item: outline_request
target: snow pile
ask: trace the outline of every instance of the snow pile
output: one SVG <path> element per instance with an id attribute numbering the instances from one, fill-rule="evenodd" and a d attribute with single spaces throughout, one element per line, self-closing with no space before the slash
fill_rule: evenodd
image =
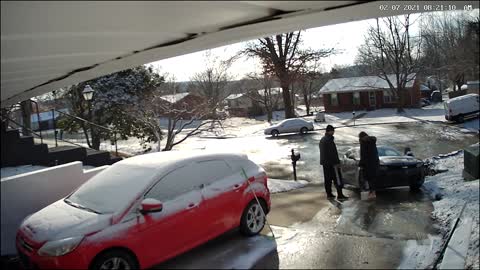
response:
<path id="1" fill-rule="evenodd" d="M 471 217 L 473 221 L 469 247 L 465 267 L 468 269 L 477 269 L 480 267 L 479 262 L 479 198 L 479 180 L 468 182 L 464 181 L 462 176 L 463 164 L 463 151 L 459 151 L 445 156 L 432 159 L 436 170 L 443 170 L 447 169 L 449 171 L 431 176 L 427 176 L 424 188 L 438 199 L 442 197 L 442 199 L 433 203 L 435 209 L 432 216 L 438 221 L 446 237 L 450 231 L 464 204 L 467 202 L 463 215 L 465 217 Z M 437 196 L 439 192 L 442 196 Z"/>
<path id="2" fill-rule="evenodd" d="M 298 189 L 307 186 L 308 182 L 304 180 L 293 181 L 295 180 L 289 180 L 271 179 L 269 178 L 267 184 L 268 182 L 268 187 L 270 191 L 271 194 L 275 193 L 286 192 L 292 190 Z"/>

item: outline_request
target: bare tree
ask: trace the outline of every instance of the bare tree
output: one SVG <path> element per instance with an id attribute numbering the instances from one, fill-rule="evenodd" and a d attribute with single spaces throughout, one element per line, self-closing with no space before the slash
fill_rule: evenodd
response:
<path id="1" fill-rule="evenodd" d="M 178 91 L 179 86 L 174 77 L 170 77 L 167 75 L 162 75 L 169 79 L 164 84 L 141 99 L 137 106 L 131 108 L 131 113 L 149 130 L 155 135 L 155 140 L 157 143 L 157 151 L 170 151 L 175 146 L 185 141 L 190 137 L 197 135 L 203 132 L 223 128 L 220 120 L 202 120 L 211 112 L 205 109 L 208 102 L 201 99 L 193 106 L 175 98 L 166 99 L 165 95 L 175 95 Z M 161 148 L 161 140 L 166 139 L 164 149 Z M 166 120 L 166 126 L 162 126 L 161 119 Z"/>
<path id="2" fill-rule="evenodd" d="M 253 43 L 249 43 L 243 53 L 251 57 L 258 57 L 261 61 L 264 70 L 268 72 L 276 75 L 279 80 L 282 89 L 283 99 L 285 106 L 285 118 L 291 118 L 295 116 L 290 89 L 293 80 L 293 76 L 307 63 L 313 61 L 318 61 L 320 58 L 332 55 L 335 51 L 333 48 L 316 50 L 308 49 L 301 49 L 301 31 L 296 31 L 277 35 L 270 37 L 264 37 Z"/>
<path id="3" fill-rule="evenodd" d="M 403 111 L 406 88 L 407 83 L 408 83 L 416 78 L 411 74 L 419 72 L 420 66 L 420 56 L 421 40 L 413 38 L 410 33 L 410 28 L 412 24 L 410 20 L 410 15 L 406 15 L 402 18 L 398 17 L 389 17 L 381 19 L 376 18 L 376 25 L 369 28 L 365 38 L 365 42 L 359 50 L 357 62 L 361 64 L 365 64 L 371 67 L 376 74 L 388 83 L 390 92 L 396 101 L 398 113 Z M 392 73 L 394 76 L 387 76 Z"/>
<path id="4" fill-rule="evenodd" d="M 250 98 L 254 102 L 260 104 L 265 110 L 267 114 L 267 121 L 271 122 L 273 114 L 273 110 L 277 107 L 280 97 L 280 93 L 277 88 L 274 87 L 275 80 L 272 76 L 265 72 L 263 72 L 260 74 L 253 73 L 248 75 L 248 78 L 255 81 L 258 87 L 246 89 L 246 96 Z"/>
<path id="5" fill-rule="evenodd" d="M 314 94 L 318 92 L 323 84 L 328 80 L 328 76 L 323 75 L 320 71 L 320 64 L 318 61 L 314 61 L 311 65 L 306 66 L 300 70 L 296 77 L 295 83 L 302 96 L 304 103 L 306 107 L 307 115 L 310 115 L 311 102 L 313 98 Z"/>
<path id="6" fill-rule="evenodd" d="M 436 76 L 439 80 L 444 78 L 449 80 L 453 83 L 454 89 L 460 89 L 463 84 L 469 79 L 478 79 L 479 69 L 478 60 L 480 56 L 479 51 L 479 27 L 480 21 L 477 9 L 476 14 L 466 11 L 444 12 L 440 14 L 433 13 L 423 15 L 421 23 L 421 34 L 423 41 L 422 45 L 424 64 L 427 71 L 431 74 Z"/>
<path id="7" fill-rule="evenodd" d="M 233 79 L 229 72 L 230 67 L 235 60 L 235 58 L 231 58 L 226 60 L 222 60 L 218 57 L 212 55 L 211 51 L 207 51 L 204 56 L 205 60 L 205 70 L 197 73 L 190 79 L 193 90 L 207 99 L 207 105 L 210 110 L 212 115 L 215 116 L 216 110 L 219 106 L 229 94 L 226 90 L 227 83 Z"/>

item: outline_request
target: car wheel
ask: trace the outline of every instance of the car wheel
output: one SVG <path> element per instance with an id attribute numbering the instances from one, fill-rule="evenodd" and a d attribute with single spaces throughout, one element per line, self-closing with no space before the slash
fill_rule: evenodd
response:
<path id="1" fill-rule="evenodd" d="M 415 192 L 420 190 L 421 186 L 422 186 L 424 181 L 420 181 L 418 182 L 417 182 L 410 184 L 410 190 Z"/>
<path id="2" fill-rule="evenodd" d="M 308 133 L 308 128 L 304 127 L 303 126 L 300 130 L 301 135 L 302 134 L 304 134 Z"/>
<path id="3" fill-rule="evenodd" d="M 244 210 L 241 218 L 240 227 L 240 232 L 244 235 L 249 236 L 253 236 L 259 234 L 262 230 L 266 222 L 266 218 L 263 213 L 266 213 L 266 209 L 262 206 L 255 200 L 252 200 Z M 261 206 L 264 210 L 262 212 Z"/>
<path id="4" fill-rule="evenodd" d="M 464 116 L 463 115 L 459 115 L 457 118 L 457 122 L 462 123 L 464 122 Z"/>
<path id="5" fill-rule="evenodd" d="M 136 260 L 132 255 L 125 251 L 121 250 L 113 250 L 104 253 L 97 257 L 91 265 L 90 269 L 139 269 L 139 266 Z"/>
<path id="6" fill-rule="evenodd" d="M 271 133 L 272 136 L 275 137 L 279 135 L 279 131 L 277 130 L 272 130 Z"/>

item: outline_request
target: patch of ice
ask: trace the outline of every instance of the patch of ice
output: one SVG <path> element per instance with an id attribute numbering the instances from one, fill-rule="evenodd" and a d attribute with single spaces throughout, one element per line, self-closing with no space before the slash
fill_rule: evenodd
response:
<path id="1" fill-rule="evenodd" d="M 295 181 L 293 180 L 286 180 L 272 179 L 268 179 L 268 187 L 270 191 L 270 193 L 274 194 L 275 193 L 285 192 L 297 189 L 304 187 L 308 184 L 308 181 L 302 180 Z"/>

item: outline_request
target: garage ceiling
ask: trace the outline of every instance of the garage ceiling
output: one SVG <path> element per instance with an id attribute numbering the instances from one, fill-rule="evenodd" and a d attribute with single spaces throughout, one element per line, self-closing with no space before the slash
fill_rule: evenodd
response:
<path id="1" fill-rule="evenodd" d="M 117 1 L 84 1 L 34 1 L 1 1 L 1 103 L 2 107 L 70 85 L 146 63 L 273 34 L 352 21 L 405 13 L 405 11 L 383 11 L 378 8 L 380 4 L 393 4 L 387 1 L 241 1 L 234 2 L 204 1 L 158 1 Z M 422 4 L 427 2 L 417 1 L 411 3 Z"/>

